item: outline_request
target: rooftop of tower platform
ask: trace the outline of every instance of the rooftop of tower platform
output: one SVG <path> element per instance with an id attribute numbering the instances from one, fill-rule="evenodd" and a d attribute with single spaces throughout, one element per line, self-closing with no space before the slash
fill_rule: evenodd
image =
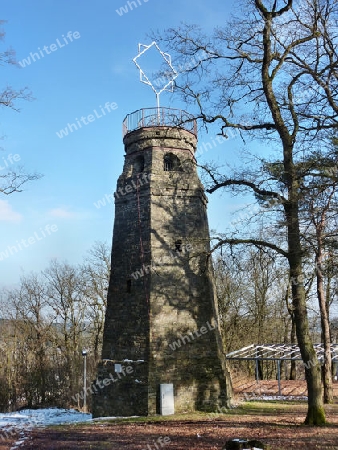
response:
<path id="1" fill-rule="evenodd" d="M 190 114 L 183 110 L 164 107 L 155 107 L 153 108 L 143 108 L 127 115 L 123 122 L 123 137 L 130 132 L 146 127 L 175 127 L 183 129 L 192 133 L 197 137 L 197 125 L 196 120 L 192 114 Z"/>

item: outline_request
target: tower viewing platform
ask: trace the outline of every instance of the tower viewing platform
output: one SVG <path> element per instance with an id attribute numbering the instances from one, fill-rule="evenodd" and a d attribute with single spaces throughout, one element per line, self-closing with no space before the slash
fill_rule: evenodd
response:
<path id="1" fill-rule="evenodd" d="M 190 132 L 197 136 L 197 122 L 193 115 L 188 113 L 185 111 L 178 109 L 163 107 L 156 107 L 152 108 L 143 108 L 127 115 L 123 122 L 123 137 L 130 132 L 146 127 L 177 127 Z"/>

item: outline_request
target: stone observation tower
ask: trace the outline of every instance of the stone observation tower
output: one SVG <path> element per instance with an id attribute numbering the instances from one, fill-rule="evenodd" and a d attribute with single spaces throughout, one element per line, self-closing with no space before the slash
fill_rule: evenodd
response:
<path id="1" fill-rule="evenodd" d="M 103 340 L 102 360 L 99 364 L 93 403 L 93 417 L 165 414 L 166 403 L 169 397 L 169 413 L 188 410 L 211 411 L 230 406 L 230 377 L 226 367 L 218 324 L 218 314 L 209 249 L 209 232 L 206 210 L 207 200 L 197 173 L 194 155 L 197 143 L 196 123 L 191 116 L 180 110 L 158 107 L 136 111 L 125 118 L 123 125 L 125 160 L 123 171 L 118 180 L 115 195 L 115 218 L 112 249 L 112 266 L 108 292 L 108 299 Z"/>

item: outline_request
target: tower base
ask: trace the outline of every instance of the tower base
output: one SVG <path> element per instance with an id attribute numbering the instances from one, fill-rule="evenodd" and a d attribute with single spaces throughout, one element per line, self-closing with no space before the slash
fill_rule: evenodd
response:
<path id="1" fill-rule="evenodd" d="M 149 365 L 142 361 L 124 361 L 118 364 L 111 361 L 102 361 L 98 367 L 98 379 L 92 384 L 93 400 L 93 408 L 92 413 L 94 418 L 101 417 L 115 417 L 144 416 L 161 414 L 160 401 L 160 385 L 168 382 L 171 378 L 163 374 L 162 378 L 150 380 L 148 375 Z M 190 411 L 219 412 L 230 408 L 230 395 L 232 391 L 230 383 L 230 374 L 226 368 L 227 374 L 224 378 L 221 373 L 201 373 L 197 379 L 195 371 L 187 371 L 186 377 L 174 381 L 174 403 L 175 413 L 182 413 Z"/>

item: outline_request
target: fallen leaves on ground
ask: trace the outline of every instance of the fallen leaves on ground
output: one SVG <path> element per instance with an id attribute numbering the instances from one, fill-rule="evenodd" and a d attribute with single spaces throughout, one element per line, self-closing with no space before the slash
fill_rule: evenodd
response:
<path id="1" fill-rule="evenodd" d="M 141 422 L 127 423 L 122 421 L 100 422 L 81 425 L 73 425 L 34 430 L 28 440 L 21 446 L 20 450 L 32 449 L 51 450 L 85 450 L 89 449 L 102 450 L 122 450 L 126 449 L 137 450 L 188 450 L 221 450 L 226 441 L 235 438 L 258 439 L 271 445 L 271 450 L 338 450 L 338 405 L 330 405 L 326 407 L 327 413 L 328 425 L 323 427 L 310 427 L 302 425 L 306 411 L 306 404 L 298 404 L 282 405 L 275 403 L 269 405 L 265 402 L 249 404 L 231 411 L 227 414 L 191 416 L 195 419 L 190 421 L 188 413 L 184 421 L 181 415 L 178 421 L 174 417 L 167 421 L 163 418 Z"/>

